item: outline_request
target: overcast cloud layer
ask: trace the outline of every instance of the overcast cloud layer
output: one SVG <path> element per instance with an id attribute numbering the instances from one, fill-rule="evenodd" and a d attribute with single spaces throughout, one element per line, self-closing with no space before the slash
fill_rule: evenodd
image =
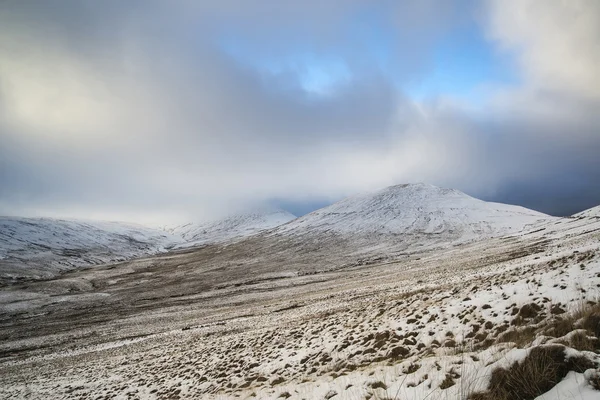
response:
<path id="1" fill-rule="evenodd" d="M 398 183 L 422 181 L 460 189 L 479 198 L 519 204 L 549 213 L 566 215 L 600 203 L 600 21 L 600 2 L 593 0 L 551 1 L 539 0 L 453 1 L 334 1 L 283 2 L 279 1 L 8 1 L 0 3 L 0 214 L 72 216 L 167 223 L 176 220 L 205 218 L 266 201 L 299 204 L 332 201 L 353 193 Z M 416 99 L 407 88 L 428 76 L 438 41 L 473 20 L 496 53 L 514 69 L 515 83 L 484 82 L 468 97 L 442 92 Z"/>

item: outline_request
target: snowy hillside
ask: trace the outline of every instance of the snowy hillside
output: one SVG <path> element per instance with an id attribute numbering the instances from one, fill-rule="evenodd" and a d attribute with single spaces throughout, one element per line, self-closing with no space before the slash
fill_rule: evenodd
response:
<path id="1" fill-rule="evenodd" d="M 218 243 L 250 236 L 259 232 L 279 226 L 288 222 L 296 218 L 292 213 L 279 209 L 261 209 L 243 213 L 239 213 L 219 220 L 200 223 L 190 223 L 178 226 L 168 230 L 169 232 L 182 237 L 187 243 L 182 246 L 212 243 Z"/>
<path id="2" fill-rule="evenodd" d="M 438 235 L 453 239 L 469 239 L 501 235 L 520 231 L 534 223 L 552 218 L 544 214 L 518 206 L 487 202 L 476 199 L 454 189 L 445 189 L 430 185 L 421 183 L 392 186 L 373 193 L 359 195 L 347 198 L 332 205 L 313 212 L 278 229 L 279 232 L 301 233 L 312 232 L 328 232 L 347 235 L 390 234 L 415 234 Z"/>
<path id="3" fill-rule="evenodd" d="M 374 193 L 353 196 L 299 218 L 283 210 L 266 208 L 237 214 L 215 221 L 183 225 L 164 231 L 124 223 L 71 221 L 48 219 L 0 218 L 0 279 L 12 280 L 20 277 L 37 278 L 50 278 L 60 272 L 83 266 L 95 265 L 143 256 L 167 250 L 204 244 L 237 243 L 240 262 L 254 264 L 269 260 L 278 260 L 277 273 L 309 273 L 327 266 L 344 265 L 355 262 L 370 262 L 374 259 L 393 259 L 418 250 L 446 247 L 479 239 L 519 232 L 540 221 L 553 221 L 552 217 L 520 207 L 481 201 L 458 191 L 424 184 L 410 184 L 389 187 Z M 258 251 L 265 259 L 260 261 L 256 256 Z"/>
<path id="4" fill-rule="evenodd" d="M 134 224 L 114 222 L 65 220 L 45 218 L 0 217 L 0 279 L 9 281 L 22 278 L 52 278 L 58 273 L 81 267 L 120 261 L 154 254 L 177 248 L 209 243 L 217 243 L 235 239 L 240 239 L 287 222 L 296 217 L 291 214 L 280 210 L 265 210 L 236 215 L 217 221 L 201 224 L 187 224 L 168 230 L 156 229 Z"/>
<path id="5" fill-rule="evenodd" d="M 573 215 L 573 217 L 577 217 L 596 218 L 600 218 L 600 206 L 597 206 L 583 211 L 579 213 Z"/>
<path id="6" fill-rule="evenodd" d="M 393 186 L 374 193 L 354 196 L 281 225 L 227 244 L 226 248 L 208 246 L 195 255 L 212 266 L 225 261 L 245 267 L 228 270 L 230 280 L 227 284 L 236 285 L 249 281 L 264 280 L 295 275 L 308 275 L 380 262 L 391 262 L 427 250 L 442 249 L 491 237 L 500 237 L 510 233 L 523 233 L 529 230 L 540 229 L 537 224 L 551 222 L 558 219 L 525 208 L 481 201 L 454 190 L 443 189 L 423 184 Z M 215 237 L 218 229 L 206 232 Z M 232 226 L 224 222 L 215 226 Z"/>
<path id="7" fill-rule="evenodd" d="M 32 218 L 0 217 L 0 279 L 9 279 L 13 277 L 51 277 L 60 272 L 83 266 L 118 261 L 166 251 L 182 239 L 160 230 L 129 223 L 67 220 L 44 218 Z"/>

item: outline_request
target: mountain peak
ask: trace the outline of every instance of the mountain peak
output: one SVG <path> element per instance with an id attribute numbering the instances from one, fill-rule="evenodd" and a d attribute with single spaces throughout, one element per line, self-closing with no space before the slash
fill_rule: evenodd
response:
<path id="1" fill-rule="evenodd" d="M 544 214 L 518 206 L 487 202 L 474 198 L 454 189 L 447 189 L 424 183 L 394 185 L 371 193 L 365 193 L 344 199 L 327 207 L 315 211 L 280 228 L 289 232 L 296 230 L 324 231 L 345 234 L 368 236 L 379 235 L 429 235 L 434 234 L 451 240 L 455 238 L 472 238 L 499 235 L 519 231 L 531 224 L 550 217 Z"/>
<path id="2" fill-rule="evenodd" d="M 396 193 L 400 194 L 405 193 L 413 193 L 417 194 L 434 196 L 453 195 L 461 195 L 467 197 L 471 197 L 458 190 L 440 187 L 427 183 L 419 182 L 417 183 L 399 184 L 386 187 L 372 194 L 383 193 Z"/>

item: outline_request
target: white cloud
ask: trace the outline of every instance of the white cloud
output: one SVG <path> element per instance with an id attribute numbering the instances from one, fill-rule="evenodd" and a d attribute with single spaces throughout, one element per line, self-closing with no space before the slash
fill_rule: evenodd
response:
<path id="1" fill-rule="evenodd" d="M 477 112 L 441 98 L 416 104 L 405 98 L 396 85 L 405 77 L 412 80 L 426 69 L 432 41 L 472 9 L 460 9 L 470 2 L 457 2 L 438 8 L 439 2 L 406 2 L 389 9 L 379 9 L 388 30 L 397 36 L 389 68 L 402 76 L 388 76 L 377 68 L 365 68 L 365 46 L 347 34 L 348 22 L 372 2 L 296 2 L 287 7 L 280 2 L 262 1 L 251 7 L 232 2 L 152 2 L 58 2 L 21 3 L 10 13 L 0 8 L 0 183 L 0 213 L 68 215 L 156 221 L 162 219 L 204 217 L 246 204 L 275 198 L 296 200 L 333 199 L 359 191 L 402 182 L 427 181 L 490 197 L 514 183 L 548 182 L 557 171 L 577 171 L 581 186 L 596 180 L 598 133 L 594 99 L 597 95 L 591 67 L 599 56 L 593 45 L 598 20 L 586 15 L 580 31 L 571 33 L 568 22 L 558 21 L 554 33 L 549 21 L 571 13 L 545 5 L 541 24 L 523 1 L 512 4 L 518 21 L 506 2 L 489 2 L 489 34 L 503 47 L 524 50 L 518 55 L 524 76 L 523 87 L 494 88 Z M 218 36 L 226 27 L 244 35 L 258 55 L 282 56 L 301 39 L 302 47 L 344 63 L 349 73 L 334 91 L 321 98 L 302 90 L 302 76 L 284 69 L 272 75 L 238 63 L 218 48 Z M 556 35 L 572 57 L 565 61 L 551 50 Z"/>
<path id="2" fill-rule="evenodd" d="M 526 82 L 537 89 L 556 90 L 573 94 L 600 98 L 600 75 L 597 70 L 600 63 L 600 2 L 592 0 L 489 0 L 489 31 L 492 38 L 500 42 L 505 49 L 516 52 Z"/>

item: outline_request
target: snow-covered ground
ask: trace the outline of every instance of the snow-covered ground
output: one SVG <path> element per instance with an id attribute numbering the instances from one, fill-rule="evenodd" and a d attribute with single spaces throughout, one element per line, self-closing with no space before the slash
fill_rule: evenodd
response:
<path id="1" fill-rule="evenodd" d="M 394 257 L 369 263 L 336 264 L 338 248 L 319 241 L 313 245 L 320 251 L 306 251 L 314 247 L 289 246 L 285 234 L 291 224 L 239 241 L 70 273 L 52 281 L 15 285 L 0 292 L 0 398 L 127 398 L 278 399 L 498 399 L 485 392 L 512 373 L 525 382 L 539 384 L 533 397 L 512 396 L 503 398 L 574 399 L 600 399 L 594 385 L 599 372 L 600 299 L 600 219 L 590 215 L 573 218 L 549 218 L 524 211 L 525 219 L 543 219 L 518 232 L 478 240 L 458 241 L 451 245 L 435 248 L 424 245 Z M 428 231 L 418 241 L 426 241 L 433 234 L 456 224 L 437 223 L 420 225 Z M 543 371 L 554 371 L 550 387 L 530 378 Z M 285 242 L 275 253 L 264 254 L 279 241 Z M 475 232 L 488 226 L 475 223 Z M 311 240 L 306 235 L 295 240 Z"/>

